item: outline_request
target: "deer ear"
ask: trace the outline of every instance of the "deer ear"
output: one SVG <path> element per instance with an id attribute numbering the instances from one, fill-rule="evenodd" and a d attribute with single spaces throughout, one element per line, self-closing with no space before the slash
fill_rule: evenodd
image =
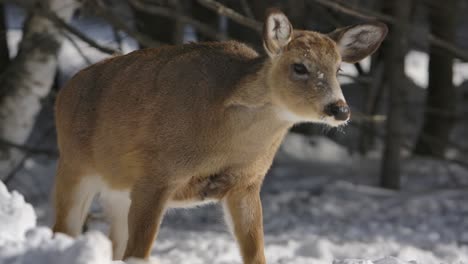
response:
<path id="1" fill-rule="evenodd" d="M 356 25 L 337 29 L 327 35 L 336 42 L 343 61 L 353 63 L 361 60 L 375 52 L 382 42 L 387 34 L 388 30 L 387 26 L 385 24 L 378 22 Z"/>
<path id="2" fill-rule="evenodd" d="M 268 9 L 266 17 L 264 24 L 263 33 L 263 41 L 264 47 L 267 53 L 270 57 L 274 57 L 280 55 L 284 47 L 288 44 L 291 39 L 292 34 L 293 30 L 292 26 L 287 17 L 280 10 L 276 9 Z"/>

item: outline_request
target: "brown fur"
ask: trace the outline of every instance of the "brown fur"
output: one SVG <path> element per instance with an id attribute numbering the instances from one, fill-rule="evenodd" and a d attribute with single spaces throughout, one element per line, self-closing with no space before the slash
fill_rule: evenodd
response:
<path id="1" fill-rule="evenodd" d="M 56 220 L 54 231 L 77 235 L 68 228 L 65 220 L 74 201 L 73 191 L 81 180 L 89 175 L 100 175 L 102 181 L 115 190 L 131 190 L 131 204 L 129 216 L 129 238 L 125 256 L 147 258 L 168 201 L 175 201 L 215 199 L 223 201 L 232 218 L 234 231 L 245 263 L 264 263 L 262 217 L 259 194 L 261 183 L 284 136 L 295 121 L 280 118 L 278 113 L 287 110 L 309 121 L 320 121 L 325 105 L 343 98 L 335 75 L 341 59 L 334 41 L 325 35 L 308 31 L 295 31 L 290 43 L 279 51 L 281 56 L 271 58 L 260 56 L 252 49 L 238 42 L 204 43 L 136 51 L 127 55 L 111 58 L 82 70 L 60 91 L 56 105 L 56 119 L 60 154 L 55 191 Z M 291 74 L 291 64 L 301 61 L 311 69 L 310 80 L 296 81 Z M 327 121 L 330 125 L 337 125 L 341 122 Z M 323 79 L 316 75 L 323 72 Z"/>

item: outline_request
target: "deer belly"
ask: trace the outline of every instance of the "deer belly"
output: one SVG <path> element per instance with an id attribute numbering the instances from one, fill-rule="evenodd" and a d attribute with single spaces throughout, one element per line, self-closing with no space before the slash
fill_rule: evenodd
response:
<path id="1" fill-rule="evenodd" d="M 183 187 L 177 190 L 169 204 L 169 207 L 176 208 L 187 208 L 206 204 L 216 202 L 222 199 L 229 190 L 234 186 L 236 181 L 233 175 L 225 174 L 217 174 L 207 177 L 194 177 Z"/>

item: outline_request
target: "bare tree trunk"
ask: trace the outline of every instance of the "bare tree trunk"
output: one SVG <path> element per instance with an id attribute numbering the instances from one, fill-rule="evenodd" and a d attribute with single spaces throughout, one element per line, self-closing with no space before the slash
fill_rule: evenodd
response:
<path id="1" fill-rule="evenodd" d="M 453 75 L 453 57 L 432 44 L 430 48 L 429 75 L 429 82 L 427 94 L 424 119 L 424 123 L 415 146 L 414 153 L 420 155 L 425 155 L 437 157 L 444 157 L 445 151 L 448 145 L 450 133 L 455 123 L 456 107 L 456 91 L 452 81 Z M 432 0 L 430 8 L 430 22 L 431 32 L 437 37 L 450 43 L 454 41 L 458 4 L 458 0 L 447 1 L 442 4 L 440 1 Z"/>
<path id="2" fill-rule="evenodd" d="M 10 62 L 8 45 L 7 40 L 7 31 L 5 14 L 4 5 L 0 3 L 0 74 L 4 72 Z"/>
<path id="3" fill-rule="evenodd" d="M 11 62 L 6 70 L 0 77 L 0 138 L 18 144 L 23 144 L 27 139 L 33 127 L 36 116 L 41 108 L 41 100 L 49 93 L 53 83 L 57 65 L 57 54 L 60 48 L 63 38 L 59 28 L 45 17 L 33 12 L 26 21 L 24 27 L 23 39 L 20 44 L 18 54 Z M 73 13 L 77 6 L 76 0 L 46 0 L 38 2 L 40 6 L 36 5 L 36 8 L 40 8 L 54 12 L 61 18 L 67 21 L 71 19 Z M 11 158 L 11 151 L 3 151 L 2 162 L 9 162 Z"/>
<path id="4" fill-rule="evenodd" d="M 386 188 L 395 189 L 400 189 L 400 153 L 401 139 L 402 115 L 402 105 L 403 100 L 402 95 L 404 75 L 404 60 L 407 49 L 407 36 L 408 25 L 412 3 L 412 0 L 397 0 L 384 3 L 386 11 L 390 15 L 394 16 L 399 23 L 392 26 L 389 33 L 386 43 L 384 43 L 385 65 L 385 71 L 387 79 L 387 86 L 389 93 L 389 101 L 386 127 L 385 146 L 381 170 L 381 186 Z"/>

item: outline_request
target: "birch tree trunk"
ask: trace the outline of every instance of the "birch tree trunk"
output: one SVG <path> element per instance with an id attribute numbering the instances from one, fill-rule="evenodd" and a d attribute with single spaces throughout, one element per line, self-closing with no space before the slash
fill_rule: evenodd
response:
<path id="1" fill-rule="evenodd" d="M 41 108 L 41 100 L 50 92 L 54 79 L 57 67 L 57 57 L 63 38 L 59 28 L 49 20 L 32 10 L 29 17 L 24 23 L 23 36 L 17 56 L 11 61 L 8 67 L 0 77 L 0 138 L 18 144 L 23 144 L 28 138 L 34 125 L 36 116 Z M 63 20 L 69 21 L 78 5 L 76 0 L 42 0 L 36 2 L 36 7 L 53 12 Z M 14 162 L 14 156 L 12 150 L 4 149 L 0 153 L 0 159 L 2 167 L 6 164 Z"/>

